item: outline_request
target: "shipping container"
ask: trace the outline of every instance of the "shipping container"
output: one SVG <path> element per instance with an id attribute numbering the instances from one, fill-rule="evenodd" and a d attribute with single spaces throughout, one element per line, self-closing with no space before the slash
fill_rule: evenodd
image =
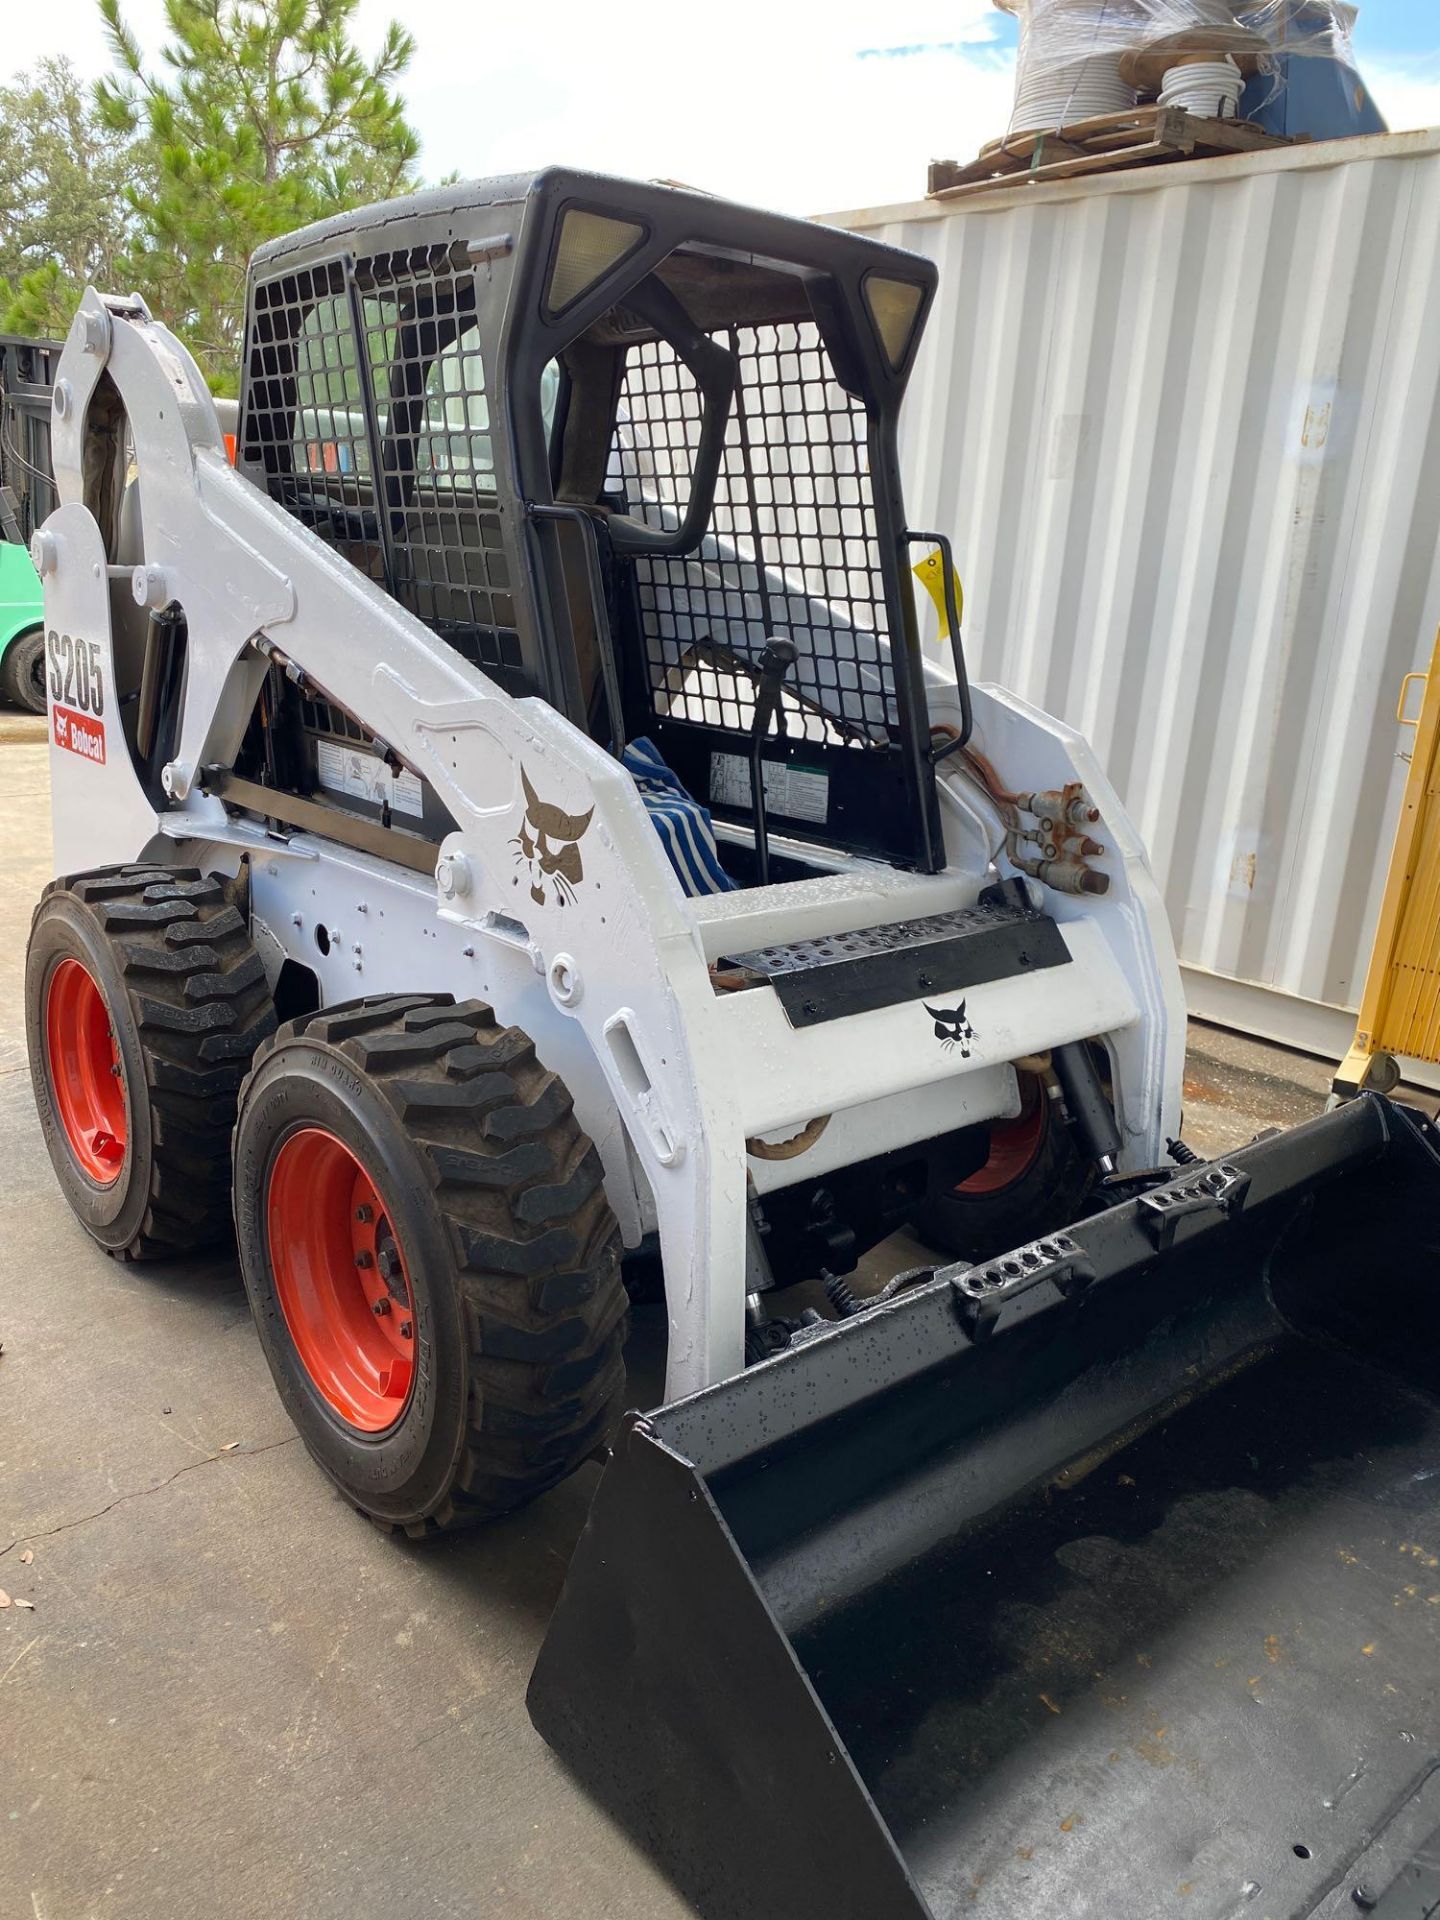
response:
<path id="1" fill-rule="evenodd" d="M 1079 727 L 1098 748 L 1150 849 L 1171 915 L 1194 1013 L 1336 1058 L 1350 1041 L 1400 800 L 1411 734 L 1395 718 L 1403 675 L 1428 664 L 1440 606 L 1440 131 L 1341 140 L 825 217 L 931 257 L 941 285 L 908 403 L 903 454 L 910 524 L 950 531 L 965 588 L 965 647 L 975 677 L 1007 685 Z"/>

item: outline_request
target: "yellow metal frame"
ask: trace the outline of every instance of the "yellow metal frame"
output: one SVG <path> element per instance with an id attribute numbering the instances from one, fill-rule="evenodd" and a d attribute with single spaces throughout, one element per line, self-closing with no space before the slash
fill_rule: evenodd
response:
<path id="1" fill-rule="evenodd" d="M 1402 683 L 1397 722 L 1415 729 L 1414 749 L 1354 1041 L 1333 1083 L 1338 1094 L 1354 1094 L 1367 1085 L 1386 1091 L 1400 1077 L 1394 1056 L 1403 1055 L 1440 1064 L 1440 638 L 1438 634 L 1428 674 L 1408 673 Z M 1405 713 L 1411 685 L 1421 681 L 1425 689 L 1418 717 Z"/>

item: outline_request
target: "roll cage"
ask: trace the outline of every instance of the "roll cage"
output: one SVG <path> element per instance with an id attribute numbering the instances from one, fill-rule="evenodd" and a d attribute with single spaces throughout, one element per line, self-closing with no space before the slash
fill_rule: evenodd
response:
<path id="1" fill-rule="evenodd" d="M 776 637 L 796 647 L 780 701 L 780 726 L 761 746 L 763 793 L 771 823 L 786 835 L 928 871 L 944 865 L 896 454 L 897 412 L 935 285 L 930 263 L 842 232 L 670 190 L 556 170 L 370 208 L 272 244 L 252 262 L 240 431 L 240 460 L 262 486 L 510 692 L 542 696 L 612 749 L 643 733 L 719 820 L 752 824 L 749 768 L 760 657 Z"/>

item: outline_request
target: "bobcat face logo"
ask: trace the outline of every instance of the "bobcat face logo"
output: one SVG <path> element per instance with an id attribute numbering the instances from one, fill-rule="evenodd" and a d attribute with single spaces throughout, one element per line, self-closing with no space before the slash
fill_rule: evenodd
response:
<path id="1" fill-rule="evenodd" d="M 962 1058 L 970 1059 L 972 1044 L 977 1036 L 967 1016 L 966 1002 L 962 1000 L 957 1008 L 952 1010 L 925 1005 L 925 1011 L 934 1021 L 934 1032 L 947 1052 L 959 1046 Z"/>
<path id="2" fill-rule="evenodd" d="M 582 814 L 566 814 L 558 806 L 540 800 L 522 765 L 521 780 L 527 805 L 520 832 L 511 841 L 516 860 L 528 873 L 531 899 L 542 906 L 552 897 L 562 906 L 576 898 L 575 890 L 583 878 L 583 865 L 579 845 L 593 818 L 593 807 Z"/>

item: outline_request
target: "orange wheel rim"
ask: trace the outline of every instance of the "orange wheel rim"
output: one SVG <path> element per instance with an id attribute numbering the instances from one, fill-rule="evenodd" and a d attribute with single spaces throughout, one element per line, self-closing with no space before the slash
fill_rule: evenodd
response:
<path id="1" fill-rule="evenodd" d="M 57 1113 L 72 1155 L 86 1176 L 100 1186 L 114 1185 L 124 1166 L 128 1134 L 123 1071 L 114 1026 L 99 987 L 84 963 L 67 957 L 52 970 L 46 986 L 44 1021 L 47 1069 Z"/>
<path id="2" fill-rule="evenodd" d="M 1033 1075 L 1021 1075 L 1022 1108 L 1019 1116 L 992 1124 L 988 1159 L 983 1166 L 956 1186 L 955 1193 L 968 1197 L 986 1197 L 1005 1190 L 1029 1172 L 1039 1156 L 1047 1130 L 1047 1102 L 1041 1083 Z"/>
<path id="3" fill-rule="evenodd" d="M 356 1155 L 332 1133 L 320 1127 L 304 1127 L 287 1136 L 272 1161 L 266 1193 L 267 1240 L 277 1296 L 292 1341 L 309 1378 L 330 1409 L 352 1428 L 371 1435 L 391 1428 L 405 1412 L 413 1390 L 416 1337 L 414 1298 L 403 1253 L 375 1184 Z"/>

